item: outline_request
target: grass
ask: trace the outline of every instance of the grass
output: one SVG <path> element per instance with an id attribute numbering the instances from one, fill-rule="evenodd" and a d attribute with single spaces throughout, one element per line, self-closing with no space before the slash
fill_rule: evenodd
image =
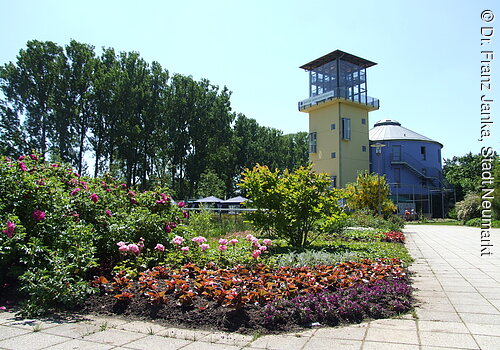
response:
<path id="1" fill-rule="evenodd" d="M 430 219 L 432 220 L 415 221 L 407 222 L 407 224 L 412 225 L 437 225 L 456 226 L 462 226 L 464 225 L 462 221 L 458 220 L 450 219 Z"/>

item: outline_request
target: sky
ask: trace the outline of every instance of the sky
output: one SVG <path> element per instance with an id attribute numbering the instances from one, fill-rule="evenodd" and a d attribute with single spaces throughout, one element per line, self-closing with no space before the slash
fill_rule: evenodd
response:
<path id="1" fill-rule="evenodd" d="M 370 113 L 370 126 L 380 119 L 395 119 L 405 127 L 442 143 L 444 158 L 479 152 L 484 145 L 499 151 L 500 122 L 497 117 L 500 100 L 499 90 L 500 58 L 500 4 L 497 0 L 465 1 L 407 1 L 265 0 L 243 1 L 204 0 L 164 1 L 94 0 L 78 1 L 0 0 L 0 64 L 15 62 L 19 50 L 25 48 L 28 40 L 48 40 L 64 46 L 72 39 L 95 46 L 97 54 L 104 47 L 112 47 L 117 51 L 138 51 L 147 62 L 157 61 L 171 73 L 190 75 L 197 80 L 205 78 L 215 85 L 226 86 L 232 91 L 232 110 L 257 120 L 260 125 L 277 128 L 286 133 L 308 131 L 308 116 L 297 109 L 298 101 L 308 98 L 308 74 L 298 66 L 338 49 L 379 63 L 367 70 L 368 95 L 380 99 L 380 109 Z M 481 26 L 494 26 L 491 48 L 498 57 L 491 62 L 492 91 L 481 92 Z M 490 136 L 479 142 L 482 94 L 492 99 L 493 125 Z M 488 23 L 481 20 L 482 10 L 491 10 L 497 17 Z"/>

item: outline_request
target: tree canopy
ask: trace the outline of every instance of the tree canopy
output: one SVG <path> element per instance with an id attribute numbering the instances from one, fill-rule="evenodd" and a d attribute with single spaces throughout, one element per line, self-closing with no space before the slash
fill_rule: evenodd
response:
<path id="1" fill-rule="evenodd" d="M 254 120 L 232 110 L 230 101 L 231 93 L 227 87 L 220 87 L 205 79 L 196 82 L 191 76 L 171 74 L 157 62 L 148 63 L 136 52 L 117 52 L 112 48 L 103 48 L 99 56 L 93 46 L 73 40 L 64 47 L 50 41 L 31 40 L 20 51 L 16 62 L 10 62 L 0 67 L 0 153 L 13 157 L 36 150 L 48 159 L 69 163 L 80 172 L 95 176 L 109 173 L 130 185 L 146 189 L 156 185 L 170 186 L 178 198 L 191 197 L 199 193 L 207 193 L 207 185 L 216 184 L 218 195 L 222 191 L 227 195 L 233 194 L 243 169 L 252 167 L 257 163 L 268 165 L 272 168 L 295 169 L 308 163 L 307 132 L 288 135 L 277 129 L 261 126 Z"/>

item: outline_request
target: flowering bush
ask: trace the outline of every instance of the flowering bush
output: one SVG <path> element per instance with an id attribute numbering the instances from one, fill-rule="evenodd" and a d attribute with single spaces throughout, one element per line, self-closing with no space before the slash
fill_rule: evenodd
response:
<path id="1" fill-rule="evenodd" d="M 0 156 L 0 230 L 4 232 L 0 236 L 0 284 L 10 279 L 21 282 L 20 289 L 28 298 L 24 306 L 25 313 L 45 312 L 49 307 L 60 305 L 71 306 L 83 300 L 92 290 L 85 281 L 90 269 L 100 263 L 113 264 L 123 253 L 139 255 L 141 248 L 134 242 L 117 250 L 116 241 L 137 242 L 141 236 L 151 244 L 165 237 L 164 225 L 168 224 L 173 229 L 180 223 L 183 213 L 181 208 L 171 203 L 164 190 L 135 193 L 111 178 L 89 179 L 81 177 L 65 165 L 49 164 L 35 154 L 15 161 Z"/>

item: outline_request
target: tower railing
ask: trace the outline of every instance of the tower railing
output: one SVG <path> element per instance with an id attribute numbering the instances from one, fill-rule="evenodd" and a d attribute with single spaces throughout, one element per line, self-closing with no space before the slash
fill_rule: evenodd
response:
<path id="1" fill-rule="evenodd" d="M 348 89 L 342 88 L 336 88 L 326 92 L 309 98 L 298 102 L 298 107 L 299 111 L 310 107 L 322 103 L 335 99 L 344 99 L 350 101 L 355 102 L 366 105 L 379 109 L 379 100 L 375 98 L 367 96 L 362 93 L 351 93 Z"/>

